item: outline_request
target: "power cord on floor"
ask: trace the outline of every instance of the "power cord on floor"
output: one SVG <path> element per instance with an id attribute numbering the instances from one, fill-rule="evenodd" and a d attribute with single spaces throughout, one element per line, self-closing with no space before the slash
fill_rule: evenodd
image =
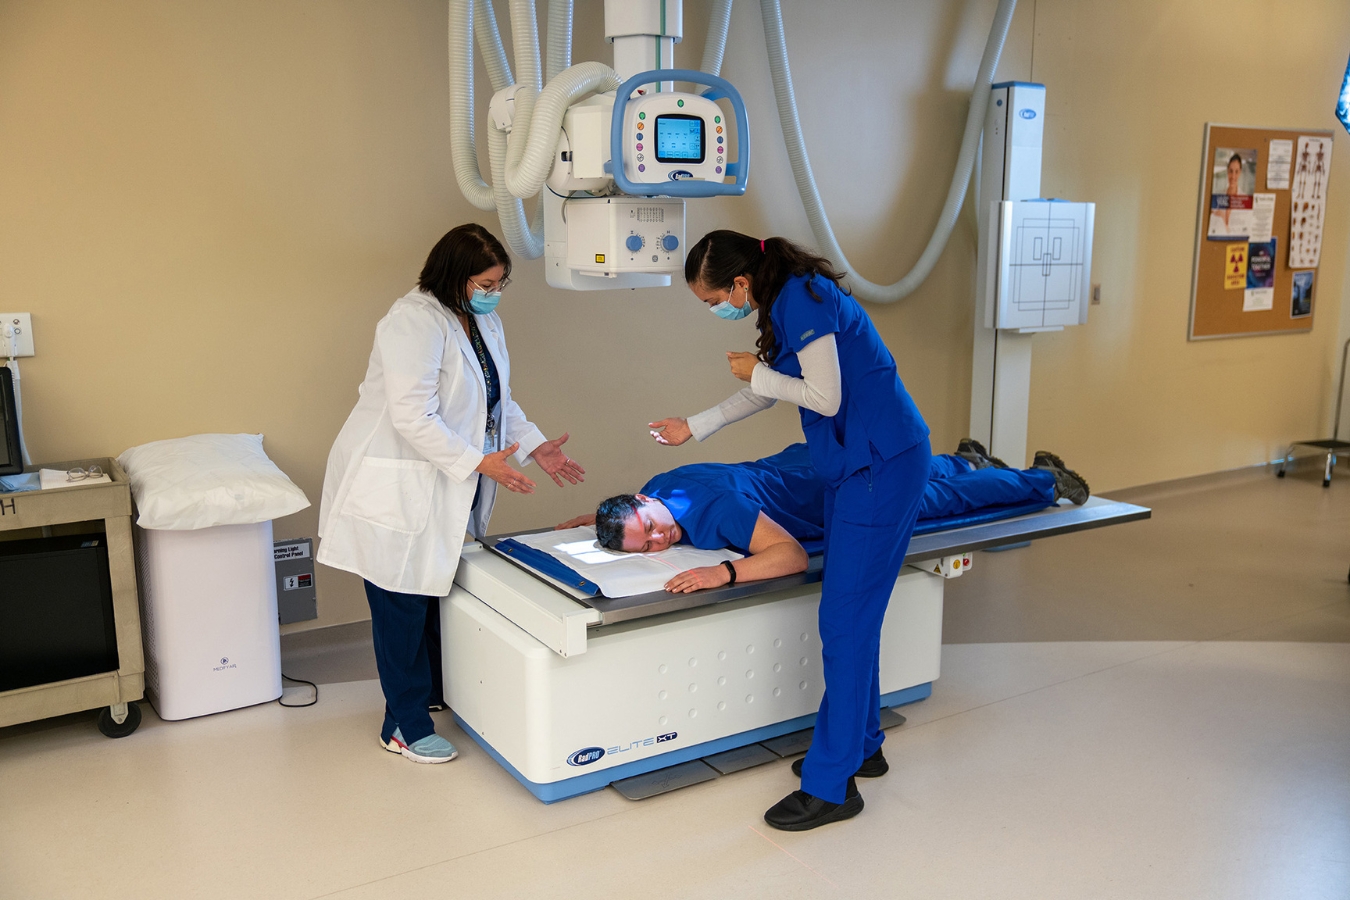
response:
<path id="1" fill-rule="evenodd" d="M 277 702 L 281 706 L 288 708 L 302 708 L 312 706 L 316 704 L 318 699 L 318 688 L 315 683 L 302 679 L 293 678 L 282 673 L 283 680 L 309 685 L 314 691 L 313 699 L 306 703 L 296 704 L 289 704 L 282 702 L 282 698 L 278 698 Z"/>

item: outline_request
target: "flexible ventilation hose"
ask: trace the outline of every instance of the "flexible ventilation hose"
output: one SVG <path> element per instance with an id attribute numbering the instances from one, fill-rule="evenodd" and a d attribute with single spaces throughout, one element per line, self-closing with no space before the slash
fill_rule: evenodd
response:
<path id="1" fill-rule="evenodd" d="M 725 47 L 729 30 L 732 0 L 714 0 L 700 70 L 719 77 L 724 55 Z"/>
<path id="2" fill-rule="evenodd" d="M 571 67 L 554 78 L 538 96 L 529 121 L 523 121 L 518 92 L 515 124 L 510 136 L 522 135 L 519 146 L 523 147 L 521 163 L 512 171 L 507 134 L 494 127 L 489 130 L 489 149 L 496 207 L 501 217 L 504 234 L 512 251 L 524 258 L 533 259 L 543 255 L 542 203 L 538 205 L 533 223 L 526 225 L 520 196 L 530 197 L 541 190 L 551 169 L 564 114 L 569 106 L 590 93 L 617 89 L 620 83 L 618 76 L 610 67 L 594 62 L 585 62 Z"/>
<path id="3" fill-rule="evenodd" d="M 490 0 L 474 0 L 475 15 L 481 16 L 483 27 L 478 33 L 478 42 L 493 91 L 499 91 L 511 85 L 514 81 L 501 39 L 494 9 Z"/>
<path id="4" fill-rule="evenodd" d="M 494 127 L 488 130 L 489 155 L 492 172 L 494 200 L 507 246 L 514 254 L 527 259 L 538 258 L 543 252 L 543 241 L 542 228 L 537 231 L 527 221 L 521 199 L 514 197 L 506 187 L 504 168 L 507 155 L 507 134 Z"/>
<path id="5" fill-rule="evenodd" d="M 487 134 L 491 185 L 482 178 L 477 155 L 472 119 L 473 103 L 473 68 L 472 47 L 475 15 L 482 19 L 477 41 L 495 91 L 509 88 L 513 81 L 490 0 L 450 0 L 448 12 L 451 133 L 452 156 L 457 183 L 472 206 L 498 212 L 508 247 L 520 257 L 531 259 L 543 256 L 543 203 L 537 204 L 533 222 L 527 222 L 522 201 L 539 193 L 551 169 L 564 115 L 568 107 L 589 93 L 616 89 L 621 82 L 612 68 L 596 62 L 569 66 L 571 51 L 572 7 L 570 0 L 556 0 L 551 4 L 548 65 L 561 67 L 542 91 L 537 17 L 533 0 L 512 0 L 510 9 L 520 87 L 514 95 L 513 126 L 509 135 L 492 126 Z"/>
<path id="6" fill-rule="evenodd" d="M 531 196 L 542 188 L 552 167 L 559 134 L 566 111 L 572 104 L 591 93 L 616 90 L 621 82 L 616 72 L 610 67 L 598 62 L 583 62 L 569 68 L 551 80 L 546 88 L 527 103 L 522 102 L 528 91 L 522 90 L 516 94 L 515 124 L 510 135 L 512 152 L 508 152 L 506 166 L 507 187 L 512 195 L 519 197 Z"/>
<path id="7" fill-rule="evenodd" d="M 532 115 L 537 96 L 542 87 L 542 70 L 539 53 L 539 36 L 535 0 L 510 0 L 509 7 L 517 81 L 514 97 L 513 127 L 507 142 L 506 172 L 509 179 L 518 169 L 524 156 L 532 124 Z M 522 198 L 532 196 L 534 192 L 525 193 L 508 182 L 512 195 Z"/>
<path id="8" fill-rule="evenodd" d="M 859 299 L 879 303 L 895 302 L 908 295 L 926 279 L 943 251 L 959 216 L 973 169 L 994 74 L 1009 28 L 1017 0 L 1000 0 L 976 78 L 957 163 L 944 206 L 928 243 L 914 267 L 900 281 L 888 286 L 877 285 L 861 277 L 849 263 L 834 234 L 823 206 L 804 144 L 791 78 L 779 0 L 761 0 L 766 44 L 780 119 L 796 184 L 819 249 L 847 273 L 849 285 Z"/>
<path id="9" fill-rule="evenodd" d="M 548 10 L 548 30 L 545 78 L 546 83 L 571 66 L 571 60 L 573 25 L 573 0 L 550 0 Z"/>
<path id="10" fill-rule="evenodd" d="M 473 120 L 473 102 L 474 90 L 472 49 L 474 12 L 471 0 L 450 0 L 448 10 L 449 105 L 452 165 L 459 188 L 471 205 L 482 210 L 496 209 L 492 189 L 482 178 L 477 157 Z"/>

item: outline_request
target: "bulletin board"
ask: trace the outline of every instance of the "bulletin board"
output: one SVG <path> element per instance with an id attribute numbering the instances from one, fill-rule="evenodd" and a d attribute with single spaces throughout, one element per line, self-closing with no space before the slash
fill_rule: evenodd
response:
<path id="1" fill-rule="evenodd" d="M 1191 340 L 1306 332 L 1312 329 L 1318 280 L 1317 265 L 1322 237 L 1332 134 L 1329 130 L 1254 128 L 1210 123 L 1206 125 L 1191 299 L 1189 334 Z M 1249 229 L 1254 241 L 1240 234 Z M 1272 216 L 1270 196 L 1274 195 Z"/>

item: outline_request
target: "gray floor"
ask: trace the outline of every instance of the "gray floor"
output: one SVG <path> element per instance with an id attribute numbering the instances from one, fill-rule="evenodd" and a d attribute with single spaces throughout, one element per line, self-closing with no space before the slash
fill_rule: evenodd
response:
<path id="1" fill-rule="evenodd" d="M 284 635 L 281 639 L 283 673 L 287 676 L 319 683 L 337 683 L 378 678 L 373 650 L 370 620 L 359 622 Z"/>
<path id="2" fill-rule="evenodd" d="M 1153 508 L 1152 520 L 1036 542 L 1024 549 L 977 554 L 974 569 L 947 585 L 943 632 L 945 644 L 1068 641 L 1170 641 L 1233 640 L 1350 642 L 1350 522 L 1350 475 L 1344 474 L 1324 490 L 1317 459 L 1278 480 L 1267 466 L 1114 492 L 1110 497 Z M 283 636 L 283 665 L 285 674 L 325 684 L 377 678 L 368 621 Z"/>
<path id="3" fill-rule="evenodd" d="M 1262 467 L 1115 492 L 1110 497 L 1151 507 L 1151 520 L 1042 541 L 1022 550 L 977 554 L 974 570 L 947 586 L 943 642 L 955 644 L 995 642 L 1184 640 L 1350 641 L 1350 478 L 1344 473 L 1325 490 L 1315 460 L 1281 480 Z"/>
<path id="4" fill-rule="evenodd" d="M 622 897 L 655 893 L 679 898 L 1007 898 L 1011 900 L 1249 900 L 1350 897 L 1350 663 L 1346 531 L 1350 478 L 1323 492 L 1315 472 L 1277 482 L 1266 470 L 1158 486 L 1127 495 L 1157 508 L 1156 519 L 976 558 L 974 571 L 947 585 L 947 642 L 931 698 L 903 708 L 909 722 L 885 735 L 890 774 L 859 785 L 867 805 L 858 819 L 803 834 L 776 833 L 762 823 L 762 811 L 799 784 L 783 759 L 635 803 L 608 789 L 545 807 L 456 726 L 448 712 L 434 714 L 437 730 L 461 749 L 450 766 L 417 766 L 377 746 L 383 698 L 373 672 L 367 623 L 286 637 L 285 670 L 323 685 L 317 705 L 290 710 L 271 703 L 180 722 L 162 722 L 147 703 L 137 734 L 115 742 L 102 738 L 87 715 L 0 729 L 0 900 L 77 897 L 124 900 L 248 897 L 363 900 L 398 896 L 495 898 Z"/>

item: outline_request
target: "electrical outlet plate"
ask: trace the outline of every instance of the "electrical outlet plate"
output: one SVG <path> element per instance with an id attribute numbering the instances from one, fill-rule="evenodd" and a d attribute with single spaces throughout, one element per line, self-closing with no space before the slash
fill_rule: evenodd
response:
<path id="1" fill-rule="evenodd" d="M 31 317 L 30 313 L 20 313 L 0 312 L 0 358 L 8 358 L 12 354 L 18 357 L 31 357 L 35 355 Z M 12 349 L 16 330 L 17 332 L 17 353 Z"/>

